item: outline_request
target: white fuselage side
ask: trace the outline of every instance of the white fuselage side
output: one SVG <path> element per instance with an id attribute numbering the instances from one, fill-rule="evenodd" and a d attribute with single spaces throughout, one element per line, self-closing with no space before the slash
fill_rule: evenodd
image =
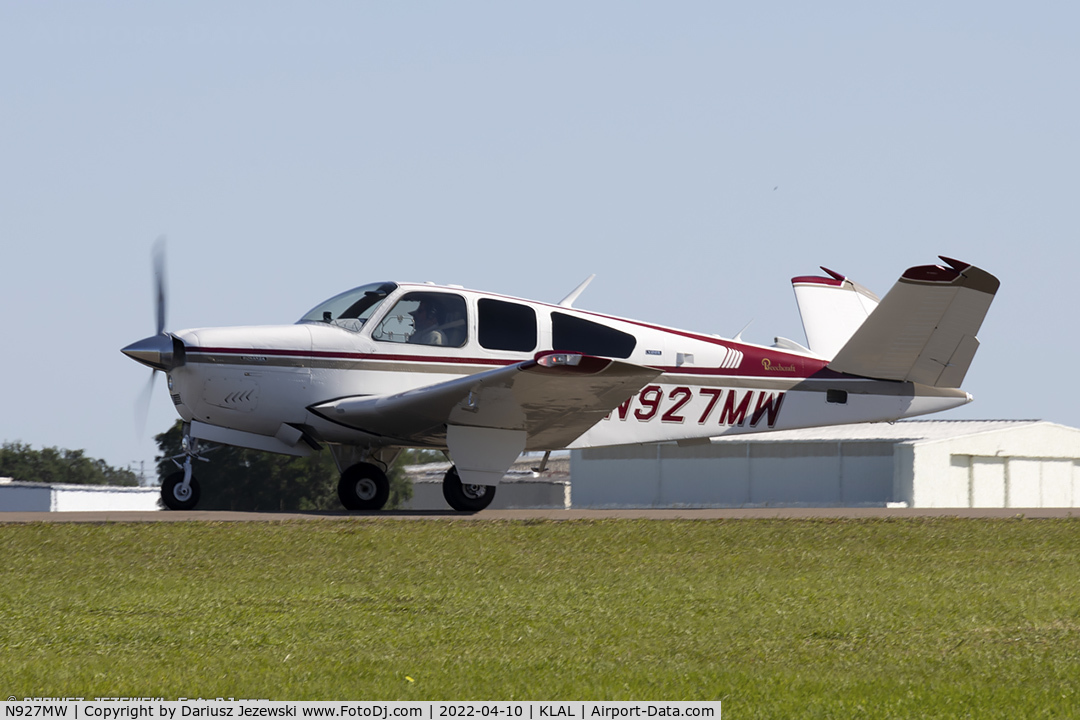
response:
<path id="1" fill-rule="evenodd" d="M 455 288 L 402 284 L 396 287 L 364 322 L 347 327 L 329 322 L 302 322 L 295 325 L 193 329 L 174 333 L 186 347 L 186 361 L 169 372 L 170 394 L 183 420 L 293 443 L 298 430 L 319 441 L 371 447 L 410 444 L 407 440 L 351 428 L 332 422 L 308 408 L 339 398 L 396 394 L 534 358 L 537 352 L 567 350 L 587 352 L 595 337 L 609 341 L 624 362 L 655 368 L 663 373 L 571 444 L 572 448 L 704 438 L 730 434 L 868 421 L 886 421 L 953 408 L 971 400 L 965 392 L 900 382 L 871 380 L 830 372 L 820 357 L 693 333 L 552 305 Z M 466 316 L 458 319 L 460 347 L 411 344 L 385 328 L 412 321 L 393 315 L 395 302 L 410 293 L 447 294 L 463 301 Z M 535 344 L 528 348 L 518 339 L 502 343 L 484 326 L 494 306 L 535 314 Z M 587 347 L 558 347 L 570 337 Z M 519 349 L 495 349 L 512 344 Z"/>

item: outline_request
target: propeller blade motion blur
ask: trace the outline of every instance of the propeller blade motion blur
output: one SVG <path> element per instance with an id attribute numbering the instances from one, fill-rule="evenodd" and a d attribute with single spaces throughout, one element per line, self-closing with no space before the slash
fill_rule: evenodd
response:
<path id="1" fill-rule="evenodd" d="M 166 248 L 166 238 L 163 234 L 156 241 L 153 250 L 153 269 L 155 286 L 156 306 L 156 333 L 160 334 L 164 331 L 166 324 L 165 254 Z"/>

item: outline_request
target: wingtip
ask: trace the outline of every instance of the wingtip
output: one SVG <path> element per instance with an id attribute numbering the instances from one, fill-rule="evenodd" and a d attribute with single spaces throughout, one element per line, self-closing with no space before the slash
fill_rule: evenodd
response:
<path id="1" fill-rule="evenodd" d="M 964 284 L 974 289 L 994 295 L 1000 287 L 1000 280 L 992 274 L 972 264 L 944 256 L 938 256 L 942 261 L 949 265 L 951 270 L 964 278 Z"/>
<path id="2" fill-rule="evenodd" d="M 822 285 L 840 287 L 847 281 L 847 277 L 830 269 L 823 266 L 819 266 L 821 270 L 830 277 L 806 276 L 796 276 L 791 279 L 792 285 Z"/>
<path id="3" fill-rule="evenodd" d="M 954 270 L 961 273 L 971 267 L 971 264 L 941 255 L 937 256 Z"/>

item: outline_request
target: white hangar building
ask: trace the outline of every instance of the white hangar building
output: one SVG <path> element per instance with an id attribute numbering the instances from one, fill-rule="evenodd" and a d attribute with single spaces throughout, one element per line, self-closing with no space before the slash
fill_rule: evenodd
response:
<path id="1" fill-rule="evenodd" d="M 158 510 L 159 489 L 155 487 L 142 487 L 66 484 L 53 484 L 15 481 L 9 478 L 0 478 L 0 511 L 39 511 L 43 512 L 96 511 Z"/>
<path id="2" fill-rule="evenodd" d="M 572 504 L 574 508 L 741 507 L 849 507 L 891 505 L 923 508 L 1014 507 L 1080 507 L 1080 430 L 1043 421 L 963 421 L 931 420 L 851 425 L 716 438 L 704 444 L 679 446 L 675 444 L 624 446 L 575 450 L 571 456 Z"/>

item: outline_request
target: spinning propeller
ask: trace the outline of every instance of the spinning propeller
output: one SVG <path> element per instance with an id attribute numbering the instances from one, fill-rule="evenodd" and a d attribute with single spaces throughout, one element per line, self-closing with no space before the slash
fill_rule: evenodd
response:
<path id="1" fill-rule="evenodd" d="M 168 372 L 183 365 L 185 361 L 184 345 L 182 341 L 165 331 L 166 316 L 165 263 L 165 236 L 160 236 L 155 243 L 152 252 L 152 259 L 156 300 L 156 334 L 122 348 L 122 352 L 129 357 L 151 368 L 152 372 L 149 381 L 140 394 L 136 407 L 136 418 L 140 436 L 144 433 L 150 403 L 157 374 L 161 371 Z"/>

